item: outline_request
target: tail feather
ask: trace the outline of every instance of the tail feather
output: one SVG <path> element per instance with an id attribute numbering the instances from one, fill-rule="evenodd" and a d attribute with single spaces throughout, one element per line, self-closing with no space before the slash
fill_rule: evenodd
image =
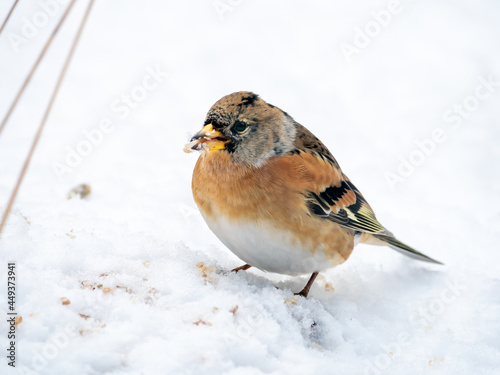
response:
<path id="1" fill-rule="evenodd" d="M 373 236 L 387 244 L 391 248 L 405 255 L 418 260 L 438 264 L 443 264 L 443 263 L 433 259 L 398 240 L 394 237 L 390 236 L 373 234 Z"/>

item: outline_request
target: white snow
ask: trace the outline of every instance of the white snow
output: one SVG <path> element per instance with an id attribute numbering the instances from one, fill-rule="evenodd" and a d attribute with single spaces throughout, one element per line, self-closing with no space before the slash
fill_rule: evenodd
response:
<path id="1" fill-rule="evenodd" d="M 357 29 L 377 31 L 374 14 L 389 10 L 389 2 L 211 1 L 97 1 L 0 242 L 0 374 L 496 374 L 500 373 L 500 125 L 500 44 L 499 3 L 491 0 L 402 1 L 386 26 L 348 63 L 340 46 L 354 41 Z M 321 138 L 376 211 L 380 221 L 404 241 L 446 265 L 441 267 L 411 260 L 387 248 L 358 246 L 347 263 L 323 273 L 312 287 L 309 299 L 292 297 L 308 280 L 251 270 L 234 274 L 227 271 L 242 264 L 209 230 L 192 200 L 190 185 L 196 155 L 181 152 L 190 135 L 201 129 L 206 112 L 223 94 L 250 89 L 287 112 Z M 0 137 L 0 213 L 4 209 L 87 2 L 77 3 Z M 63 11 L 62 5 L 41 29 L 15 52 L 8 34 L 22 35 L 23 17 L 30 21 L 42 8 L 38 2 L 21 1 L 0 38 L 0 117 L 4 113 Z M 17 261 L 17 309 L 23 320 L 18 326 L 16 369 L 7 366 L 7 261 Z M 391 189 L 386 178 L 387 171 L 396 174 L 403 158 L 420 164 Z M 86 182 L 93 188 L 88 199 L 66 199 L 69 189 Z M 52 168 L 54 160 L 64 164 L 70 147 L 74 169 L 58 178 Z M 0 2 L 0 20 L 5 16 L 12 1 Z M 98 145 L 85 148 L 83 129 Z M 220 18 L 213 4 L 231 8 Z M 462 115 L 454 115 L 454 103 L 463 105 Z M 77 148 L 89 154 L 78 160 Z M 417 142 L 430 153 L 423 157 Z M 124 94 L 137 99 L 126 104 Z"/>

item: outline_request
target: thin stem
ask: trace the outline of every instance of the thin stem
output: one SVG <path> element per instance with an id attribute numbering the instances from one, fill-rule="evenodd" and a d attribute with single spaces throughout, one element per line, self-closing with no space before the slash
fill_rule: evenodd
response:
<path id="1" fill-rule="evenodd" d="M 0 28 L 0 36 L 2 32 L 8 21 L 16 6 L 19 1 L 20 0 L 15 0 L 15 2 L 13 4 Z"/>
<path id="2" fill-rule="evenodd" d="M 55 36 L 58 32 L 61 26 L 64 22 L 67 16 L 74 4 L 76 0 L 72 0 L 66 9 L 63 15 L 44 46 L 38 57 L 36 61 L 22 85 L 17 94 L 14 100 L 8 110 L 0 125 L 0 135 L 17 104 L 19 100 L 31 79 L 38 66 L 42 60 L 45 54 L 52 42 Z"/>
<path id="3" fill-rule="evenodd" d="M 79 40 L 83 30 L 94 1 L 95 0 L 90 0 L 85 14 L 82 20 L 79 28 L 60 74 L 57 82 L 41 122 L 21 171 L 14 189 L 11 195 L 6 209 L 3 215 L 0 225 L 0 237 L 4 227 L 25 175 L 42 133 L 43 129 L 48 118 L 52 107 L 64 78 Z"/>

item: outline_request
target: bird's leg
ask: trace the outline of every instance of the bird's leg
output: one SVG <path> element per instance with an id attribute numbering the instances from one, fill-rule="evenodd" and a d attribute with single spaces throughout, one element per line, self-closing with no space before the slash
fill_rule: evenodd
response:
<path id="1" fill-rule="evenodd" d="M 306 298 L 312 285 L 314 282 L 318 274 L 318 272 L 314 272 L 311 276 L 309 280 L 306 285 L 301 292 L 294 294 L 297 295 L 302 296 Z"/>
<path id="2" fill-rule="evenodd" d="M 247 264 L 244 265 L 239 267 L 238 267 L 232 270 L 231 272 L 235 272 L 236 273 L 241 270 L 246 270 L 252 267 L 251 265 Z"/>

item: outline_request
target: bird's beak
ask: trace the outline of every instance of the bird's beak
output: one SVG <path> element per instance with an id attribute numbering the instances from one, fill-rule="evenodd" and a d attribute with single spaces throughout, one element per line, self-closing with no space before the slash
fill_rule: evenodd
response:
<path id="1" fill-rule="evenodd" d="M 184 151 L 188 153 L 192 152 L 194 150 L 204 150 L 211 151 L 224 150 L 227 142 L 230 140 L 219 131 L 214 129 L 212 124 L 207 124 L 202 130 L 193 136 L 188 144 L 184 147 Z"/>

